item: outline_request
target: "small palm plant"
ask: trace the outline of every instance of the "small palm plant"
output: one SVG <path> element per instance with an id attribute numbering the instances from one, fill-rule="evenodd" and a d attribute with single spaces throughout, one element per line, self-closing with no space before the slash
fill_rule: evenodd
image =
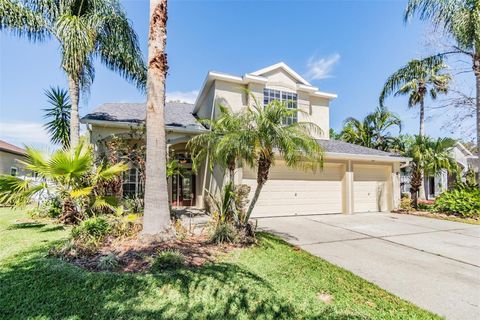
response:
<path id="1" fill-rule="evenodd" d="M 75 147 L 56 151 L 50 155 L 46 155 L 38 150 L 26 147 L 27 157 L 22 163 L 26 169 L 32 171 L 41 182 L 35 182 L 5 175 L 0 177 L 0 203 L 9 204 L 21 207 L 44 198 L 57 197 L 61 199 L 62 211 L 60 220 L 66 223 L 77 223 L 83 218 L 104 210 L 116 211 L 115 198 L 104 194 L 101 189 L 101 184 L 110 182 L 129 167 L 122 163 L 109 166 L 103 164 L 95 165 L 92 151 L 89 146 L 82 142 Z"/>
<path id="2" fill-rule="evenodd" d="M 51 142 L 55 144 L 60 144 L 65 148 L 69 147 L 70 135 L 70 116 L 71 106 L 67 90 L 57 87 L 52 87 L 44 92 L 51 107 L 44 109 L 45 113 L 44 118 L 49 121 L 44 126 L 49 134 Z"/>
<path id="3" fill-rule="evenodd" d="M 440 57 L 431 57 L 421 60 L 412 60 L 405 66 L 401 68 L 390 76 L 387 80 L 380 95 L 379 102 L 383 107 L 386 97 L 392 94 L 396 95 L 409 95 L 408 106 L 413 107 L 419 105 L 420 109 L 419 128 L 419 135 L 424 137 L 425 133 L 424 125 L 425 119 L 425 98 L 429 95 L 434 101 L 440 93 L 444 94 L 447 93 L 451 77 L 449 74 L 443 72 L 446 66 Z"/>
<path id="4" fill-rule="evenodd" d="M 275 160 L 281 157 L 287 166 L 315 170 L 323 166 L 323 150 L 311 134 L 321 134 L 321 130 L 316 124 L 308 122 L 296 122 L 285 125 L 285 119 L 296 116 L 297 112 L 301 112 L 301 110 L 288 108 L 287 103 L 274 100 L 264 106 L 260 106 L 256 100 L 254 104 L 245 115 L 248 125 L 248 130 L 245 131 L 243 140 L 251 142 L 251 157 L 255 159 L 255 165 L 257 169 L 257 185 L 252 199 L 246 213 L 243 222 L 246 226 L 264 185 L 268 180 L 271 167 L 275 165 Z"/>

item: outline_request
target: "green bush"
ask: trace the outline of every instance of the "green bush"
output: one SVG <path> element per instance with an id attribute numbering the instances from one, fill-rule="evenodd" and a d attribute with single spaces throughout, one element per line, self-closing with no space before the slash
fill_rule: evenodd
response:
<path id="1" fill-rule="evenodd" d="M 179 268 L 184 266 L 186 262 L 185 257 L 180 251 L 176 250 L 167 250 L 163 251 L 155 258 L 151 268 L 152 271 L 159 271 L 167 269 L 172 269 Z"/>
<path id="2" fill-rule="evenodd" d="M 410 198 L 411 197 L 402 197 L 400 203 L 400 208 L 401 210 L 406 212 L 407 213 L 413 212 L 414 210 L 413 205 L 412 207 L 412 202 Z"/>
<path id="3" fill-rule="evenodd" d="M 223 243 L 234 243 L 237 241 L 238 237 L 238 233 L 236 229 L 231 223 L 223 222 L 222 223 L 218 223 L 213 226 L 210 238 L 211 241 L 218 244 Z"/>
<path id="4" fill-rule="evenodd" d="M 449 214 L 456 214 L 465 217 L 480 218 L 480 190 L 477 188 L 464 188 L 462 189 L 456 189 L 449 191 L 444 192 L 436 199 L 434 207 L 436 211 Z"/>
<path id="5" fill-rule="evenodd" d="M 105 218 L 101 217 L 93 217 L 83 221 L 77 226 L 72 230 L 72 237 L 77 248 L 78 249 L 86 253 L 91 253 L 95 252 L 112 230 L 110 224 Z"/>
<path id="6" fill-rule="evenodd" d="M 112 271 L 118 268 L 119 266 L 119 260 L 117 256 L 113 253 L 112 252 L 102 257 L 101 257 L 98 262 L 98 268 L 101 270 L 108 271 Z"/>
<path id="7" fill-rule="evenodd" d="M 27 211 L 28 215 L 33 218 L 50 218 L 54 219 L 59 217 L 62 212 L 62 208 L 61 201 L 57 198 L 51 198 L 44 201 L 39 205 L 34 207 Z"/>

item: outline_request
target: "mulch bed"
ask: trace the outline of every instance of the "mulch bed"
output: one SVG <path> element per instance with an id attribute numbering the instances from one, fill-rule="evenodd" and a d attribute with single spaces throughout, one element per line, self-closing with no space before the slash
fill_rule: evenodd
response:
<path id="1" fill-rule="evenodd" d="M 78 266 L 91 271 L 101 271 L 98 267 L 99 260 L 103 257 L 114 252 L 119 262 L 119 267 L 113 271 L 118 272 L 127 272 L 132 273 L 145 271 L 149 269 L 154 259 L 160 252 L 168 250 L 177 250 L 185 256 L 185 267 L 199 267 L 207 263 L 215 262 L 219 256 L 223 255 L 233 250 L 245 246 L 241 244 L 217 244 L 213 243 L 204 235 L 195 235 L 180 239 L 175 239 L 159 241 L 154 240 L 146 241 L 138 237 L 126 239 L 108 239 L 96 254 L 92 255 L 85 255 L 73 254 L 64 255 L 63 258 Z"/>
<path id="2" fill-rule="evenodd" d="M 469 218 L 465 218 L 460 216 L 454 215 L 449 215 L 442 213 L 434 213 L 426 211 L 412 211 L 408 212 L 403 210 L 394 210 L 396 211 L 391 211 L 398 214 L 405 214 L 419 216 L 438 219 L 442 220 L 446 220 L 462 222 L 475 224 L 479 224 L 480 223 L 479 219 Z"/>

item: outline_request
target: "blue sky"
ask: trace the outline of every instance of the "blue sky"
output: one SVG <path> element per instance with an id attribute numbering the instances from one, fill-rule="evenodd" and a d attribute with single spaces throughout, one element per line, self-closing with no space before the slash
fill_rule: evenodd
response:
<path id="1" fill-rule="evenodd" d="M 168 42 L 169 72 L 167 90 L 169 99 L 192 100 L 209 70 L 219 71 L 241 75 L 283 61 L 299 73 L 307 77 L 322 91 L 337 93 L 339 98 L 331 104 L 331 126 L 338 130 L 346 116 L 362 117 L 377 106 L 378 94 L 387 76 L 410 59 L 424 55 L 426 51 L 424 44 L 427 26 L 416 21 L 405 26 L 401 17 L 407 1 L 190 1 L 170 0 L 169 5 Z M 60 63 L 58 45 L 55 41 L 33 44 L 24 39 L 19 39 L 6 32 L 0 32 L 0 138 L 16 144 L 48 145 L 48 139 L 42 129 L 42 110 L 46 105 L 44 90 L 52 85 L 66 86 L 65 76 L 59 67 Z M 137 102 L 146 100 L 133 86 L 114 73 L 97 63 L 95 81 L 88 97 L 82 97 L 80 113 L 84 115 L 100 104 L 106 102 Z M 130 0 L 122 2 L 140 39 L 142 50 L 147 52 L 148 0 Z M 418 128 L 417 111 L 407 109 L 405 99 L 394 98 L 387 101 L 390 108 L 401 116 L 404 121 L 404 132 L 416 133 Z M 436 136 L 440 135 L 441 119 L 435 119 L 427 122 L 427 133 Z"/>

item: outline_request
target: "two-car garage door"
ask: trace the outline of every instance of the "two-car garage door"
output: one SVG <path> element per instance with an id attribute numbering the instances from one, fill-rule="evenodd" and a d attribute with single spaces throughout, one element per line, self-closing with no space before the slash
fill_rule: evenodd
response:
<path id="1" fill-rule="evenodd" d="M 314 173 L 311 171 L 304 171 L 287 167 L 278 161 L 275 166 L 271 168 L 268 181 L 263 188 L 253 213 L 253 217 L 297 215 L 319 214 L 334 213 L 341 213 L 343 209 L 342 188 L 342 180 L 344 173 L 344 167 L 339 164 L 325 164 L 324 169 Z M 250 169 L 244 168 L 243 177 L 243 183 L 251 186 L 253 191 L 256 185 L 256 173 Z"/>

